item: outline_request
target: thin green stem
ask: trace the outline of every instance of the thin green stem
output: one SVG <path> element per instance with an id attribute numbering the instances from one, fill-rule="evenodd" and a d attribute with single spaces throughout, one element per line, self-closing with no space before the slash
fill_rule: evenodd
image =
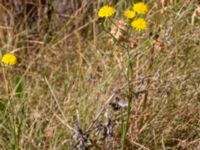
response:
<path id="1" fill-rule="evenodd" d="M 123 150 L 125 149 L 125 145 L 126 137 L 128 129 L 128 125 L 131 111 L 131 106 L 132 96 L 132 92 L 131 83 L 130 85 L 132 78 L 132 67 L 130 59 L 130 55 L 129 50 L 130 49 L 126 48 L 128 60 L 127 61 L 126 69 L 125 74 L 127 82 L 127 92 L 128 104 L 127 115 L 125 119 L 125 123 L 124 121 L 124 119 L 122 123 L 123 127 L 122 131 L 121 144 L 122 144 L 121 149 Z"/>

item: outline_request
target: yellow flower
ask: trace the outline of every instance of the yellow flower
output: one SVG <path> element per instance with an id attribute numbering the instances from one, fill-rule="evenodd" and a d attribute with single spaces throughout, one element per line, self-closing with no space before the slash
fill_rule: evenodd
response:
<path id="1" fill-rule="evenodd" d="M 7 65 L 15 65 L 17 62 L 16 56 L 10 53 L 6 53 L 8 54 L 3 55 L 2 60 L 1 58 L 2 63 L 6 64 Z"/>
<path id="2" fill-rule="evenodd" d="M 133 21 L 132 20 L 131 26 L 137 30 L 139 31 L 144 30 L 147 28 L 147 24 L 145 20 L 143 18 L 139 18 L 137 19 Z"/>
<path id="3" fill-rule="evenodd" d="M 98 16 L 103 18 L 104 17 L 110 17 L 111 16 L 116 12 L 115 8 L 111 7 L 111 6 L 106 5 L 101 8 L 100 9 L 98 12 Z"/>
<path id="4" fill-rule="evenodd" d="M 136 14 L 135 11 L 131 10 L 125 10 L 124 12 L 124 16 L 129 19 L 134 18 Z"/>
<path id="5" fill-rule="evenodd" d="M 139 14 L 146 14 L 148 10 L 147 5 L 146 4 L 142 2 L 139 2 L 133 5 L 133 10 Z"/>

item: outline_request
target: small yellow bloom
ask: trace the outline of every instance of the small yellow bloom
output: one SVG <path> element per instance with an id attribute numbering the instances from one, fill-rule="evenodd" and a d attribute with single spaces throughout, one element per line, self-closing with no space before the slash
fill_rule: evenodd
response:
<path id="1" fill-rule="evenodd" d="M 98 16 L 103 18 L 104 17 L 110 17 L 111 16 L 116 12 L 115 8 L 111 7 L 111 6 L 106 5 L 101 8 L 100 9 L 98 12 Z"/>
<path id="2" fill-rule="evenodd" d="M 7 65 L 15 65 L 17 62 L 16 56 L 10 53 L 6 53 L 8 54 L 3 55 L 2 60 L 1 58 L 2 63 L 6 64 Z"/>
<path id="3" fill-rule="evenodd" d="M 140 18 L 137 19 L 133 21 L 132 20 L 131 26 L 137 30 L 139 31 L 144 30 L 147 28 L 147 24 L 145 20 L 146 19 Z"/>
<path id="4" fill-rule="evenodd" d="M 147 5 L 146 4 L 142 2 L 139 2 L 133 5 L 133 10 L 139 14 L 146 14 L 148 10 Z"/>
<path id="5" fill-rule="evenodd" d="M 125 10 L 124 12 L 124 16 L 129 19 L 134 18 L 136 14 L 135 11 L 131 10 Z"/>

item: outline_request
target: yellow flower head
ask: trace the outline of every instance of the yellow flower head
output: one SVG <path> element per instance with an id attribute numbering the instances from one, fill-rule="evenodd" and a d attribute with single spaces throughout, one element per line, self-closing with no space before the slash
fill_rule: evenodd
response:
<path id="1" fill-rule="evenodd" d="M 125 10 L 124 12 L 124 16 L 129 19 L 134 18 L 136 14 L 135 11 L 131 10 Z"/>
<path id="2" fill-rule="evenodd" d="M 7 65 L 15 65 L 17 62 L 16 56 L 10 53 L 6 53 L 8 54 L 3 55 L 2 60 L 1 58 L 2 63 L 6 64 Z"/>
<path id="3" fill-rule="evenodd" d="M 139 2 L 133 5 L 133 10 L 139 14 L 146 14 L 148 10 L 147 5 L 146 4 L 142 2 Z"/>
<path id="4" fill-rule="evenodd" d="M 145 20 L 143 18 L 139 18 L 137 19 L 133 21 L 132 20 L 131 26 L 137 30 L 139 31 L 144 30 L 147 28 L 147 24 Z"/>
<path id="5" fill-rule="evenodd" d="M 115 8 L 111 7 L 111 6 L 106 5 L 101 8 L 100 9 L 98 12 L 98 16 L 103 18 L 104 17 L 110 17 L 111 16 L 116 12 Z"/>

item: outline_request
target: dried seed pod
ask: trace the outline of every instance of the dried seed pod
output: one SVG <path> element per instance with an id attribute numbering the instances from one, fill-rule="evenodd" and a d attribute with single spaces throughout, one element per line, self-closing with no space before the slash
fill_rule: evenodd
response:
<path id="1" fill-rule="evenodd" d="M 125 34 L 127 30 L 128 26 L 127 23 L 122 20 L 114 20 L 112 25 L 111 28 L 111 32 L 110 32 L 115 39 L 119 41 L 126 39 L 125 38 Z"/>
<path id="2" fill-rule="evenodd" d="M 162 40 L 158 38 L 159 39 L 154 40 L 152 43 L 154 51 L 155 52 L 159 53 L 164 51 L 164 44 L 163 40 Z"/>

